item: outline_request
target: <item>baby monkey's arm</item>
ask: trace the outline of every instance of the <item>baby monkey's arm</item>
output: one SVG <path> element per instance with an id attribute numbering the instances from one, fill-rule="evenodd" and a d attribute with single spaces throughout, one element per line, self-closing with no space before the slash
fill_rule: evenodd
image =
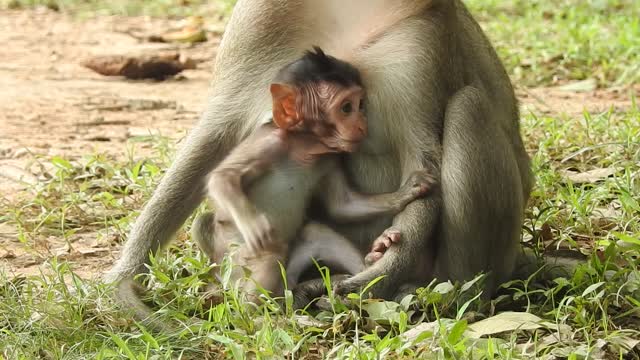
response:
<path id="1" fill-rule="evenodd" d="M 210 175 L 208 186 L 208 193 L 213 200 L 217 208 L 226 210 L 229 214 L 244 239 L 249 250 L 255 252 L 263 248 L 272 241 L 273 229 L 266 216 L 257 209 L 247 196 L 244 190 L 249 184 L 264 174 L 286 151 L 286 145 L 279 133 L 280 130 L 266 126 L 239 144 L 219 165 Z"/>
<path id="2" fill-rule="evenodd" d="M 414 200 L 427 194 L 437 181 L 427 171 L 422 170 L 414 172 L 396 192 L 371 195 L 364 194 L 354 191 L 349 185 L 343 171 L 333 171 L 325 180 L 320 189 L 324 189 L 320 197 L 333 221 L 344 223 L 359 221 L 382 215 L 393 215 L 403 210 L 405 206 Z"/>

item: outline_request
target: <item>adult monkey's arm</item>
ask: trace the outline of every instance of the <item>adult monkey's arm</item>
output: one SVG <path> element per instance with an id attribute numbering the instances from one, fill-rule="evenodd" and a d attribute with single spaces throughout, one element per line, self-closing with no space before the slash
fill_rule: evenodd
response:
<path id="1" fill-rule="evenodd" d="M 228 153 L 231 148 L 254 129 L 265 110 L 269 108 L 268 84 L 274 72 L 293 50 L 285 40 L 293 28 L 275 32 L 272 24 L 287 13 L 286 6 L 269 1 L 239 1 L 230 19 L 216 58 L 212 85 L 204 113 L 179 150 L 175 160 L 135 223 L 116 263 L 106 276 L 106 281 L 117 281 L 145 271 L 145 266 L 149 261 L 149 255 L 170 242 L 175 233 L 204 198 L 205 177 Z"/>

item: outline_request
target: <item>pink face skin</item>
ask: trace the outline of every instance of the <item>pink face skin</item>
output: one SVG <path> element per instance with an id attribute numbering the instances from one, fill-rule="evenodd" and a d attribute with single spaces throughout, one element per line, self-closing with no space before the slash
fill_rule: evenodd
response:
<path id="1" fill-rule="evenodd" d="M 365 91 L 359 86 L 344 87 L 337 84 L 324 82 L 310 84 L 301 88 L 285 84 L 271 84 L 271 90 L 273 101 L 273 115 L 274 121 L 279 128 L 286 131 L 301 132 L 309 132 L 318 143 L 323 145 L 324 151 L 318 148 L 314 151 L 331 152 L 353 152 L 367 134 L 367 124 L 364 112 L 364 101 Z"/>
<path id="2" fill-rule="evenodd" d="M 364 90 L 360 87 L 356 86 L 345 88 L 338 85 L 323 83 L 303 90 L 300 105 L 302 118 L 306 119 L 306 126 L 327 147 L 337 152 L 353 152 L 367 134 L 367 124 L 364 112 Z"/>

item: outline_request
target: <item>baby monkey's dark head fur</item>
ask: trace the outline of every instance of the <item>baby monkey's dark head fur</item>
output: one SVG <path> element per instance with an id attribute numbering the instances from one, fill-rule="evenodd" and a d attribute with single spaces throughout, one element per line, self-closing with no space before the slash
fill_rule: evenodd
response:
<path id="1" fill-rule="evenodd" d="M 315 46 L 312 51 L 306 51 L 302 57 L 295 61 L 283 67 L 278 73 L 274 82 L 280 82 L 293 85 L 300 87 L 315 83 L 324 82 L 338 84 L 346 88 L 354 86 L 364 87 L 363 86 L 359 70 L 349 63 L 325 54 L 321 48 Z"/>
<path id="2" fill-rule="evenodd" d="M 317 136 L 318 140 L 334 151 L 352 152 L 366 135 L 367 127 L 364 112 L 364 91 L 360 72 L 351 64 L 326 54 L 318 47 L 314 47 L 314 51 L 308 51 L 299 59 L 285 66 L 280 70 L 271 86 L 271 92 L 273 100 L 273 115 L 275 124 L 283 129 L 293 131 L 305 131 Z"/>

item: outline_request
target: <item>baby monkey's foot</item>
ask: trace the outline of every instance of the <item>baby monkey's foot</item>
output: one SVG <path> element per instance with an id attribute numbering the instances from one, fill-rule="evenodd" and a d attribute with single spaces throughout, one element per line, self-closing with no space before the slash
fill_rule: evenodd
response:
<path id="1" fill-rule="evenodd" d="M 374 240 L 371 251 L 365 256 L 365 265 L 369 266 L 373 264 L 382 258 L 387 249 L 391 247 L 393 243 L 398 243 L 401 238 L 401 232 L 394 228 L 388 228 L 375 240 Z"/>

